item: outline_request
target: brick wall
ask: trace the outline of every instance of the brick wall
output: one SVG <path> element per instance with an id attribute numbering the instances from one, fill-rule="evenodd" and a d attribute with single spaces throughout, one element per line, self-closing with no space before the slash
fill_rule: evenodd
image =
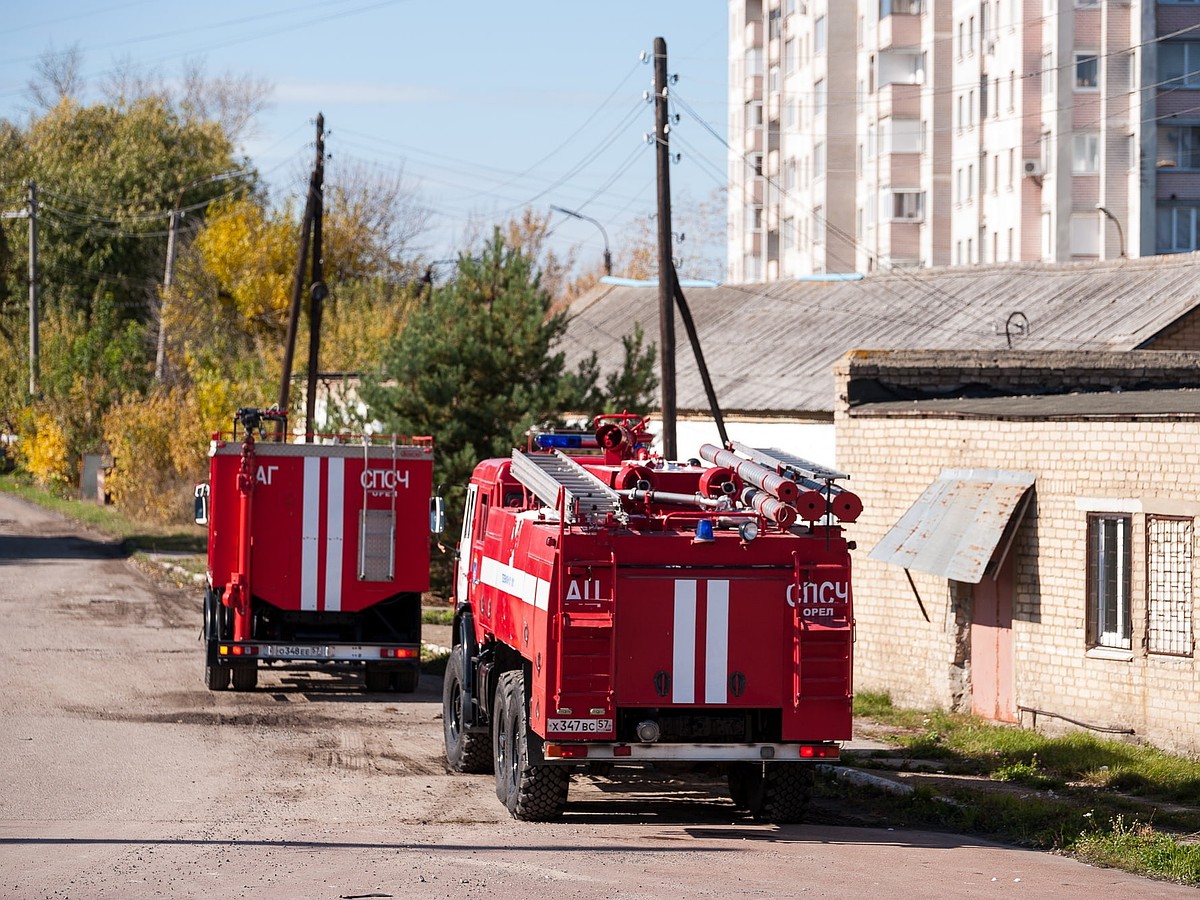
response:
<path id="1" fill-rule="evenodd" d="M 911 574 L 928 622 L 902 569 L 869 559 L 866 554 L 946 467 L 1007 469 L 1035 473 L 1034 499 L 1012 545 L 1016 587 L 1012 632 L 1015 703 L 1104 727 L 1132 728 L 1140 738 L 1173 750 L 1200 754 L 1200 670 L 1194 657 L 1151 656 L 1144 647 L 1147 620 L 1145 530 L 1146 514 L 1200 516 L 1200 418 L 1167 421 L 1131 418 L 1084 421 L 1002 421 L 991 419 L 888 417 L 839 402 L 835 415 L 838 467 L 852 475 L 850 486 L 864 499 L 864 513 L 848 532 L 857 542 L 854 589 L 857 621 L 856 685 L 859 690 L 887 690 L 900 705 L 970 708 L 970 664 L 964 657 L 964 629 L 969 629 L 969 587 L 915 571 Z M 1132 512 L 1132 653 L 1122 659 L 1088 650 L 1086 627 L 1086 527 L 1088 511 Z M 946 379 L 952 354 L 873 354 L 849 353 L 836 367 L 839 399 L 849 395 L 848 381 L 861 375 L 918 379 L 913 357 L 924 357 L 936 379 Z M 1001 379 L 1016 383 L 1024 378 L 1011 359 L 997 359 Z M 1084 382 L 1088 373 L 1063 367 L 1063 381 Z M 1139 353 L 1128 377 L 1144 377 Z M 1054 367 L 1031 359 L 1030 366 L 1044 375 Z M 1066 728 L 1059 720 L 1039 718 L 1039 726 Z M 1200 621 L 1192 584 L 1192 622 Z"/>

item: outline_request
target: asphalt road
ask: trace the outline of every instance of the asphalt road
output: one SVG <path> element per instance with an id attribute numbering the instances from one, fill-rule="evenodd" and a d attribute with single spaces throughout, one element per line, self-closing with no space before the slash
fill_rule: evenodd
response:
<path id="1" fill-rule="evenodd" d="M 499 897 L 647 898 L 828 896 L 917 897 L 1196 897 L 1194 890 L 1085 866 L 1059 857 L 944 834 L 841 827 L 815 817 L 805 826 L 763 826 L 739 815 L 716 782 L 665 778 L 575 779 L 565 820 L 545 825 L 513 822 L 498 805 L 490 777 L 449 774 L 442 757 L 440 679 L 426 674 L 416 695 L 364 694 L 356 682 L 320 674 L 267 673 L 254 694 L 210 693 L 201 685 L 200 594 L 194 586 L 176 587 L 139 571 L 110 544 L 9 496 L 0 494 L 0 880 L 0 896 L 21 898 L 280 897 L 292 898 Z"/>

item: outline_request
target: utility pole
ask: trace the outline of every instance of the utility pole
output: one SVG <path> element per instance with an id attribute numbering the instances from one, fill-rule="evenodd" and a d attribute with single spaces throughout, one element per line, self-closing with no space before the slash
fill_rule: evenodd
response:
<path id="1" fill-rule="evenodd" d="M 39 367 L 39 351 L 38 270 L 37 248 L 38 240 L 38 199 L 36 183 L 32 180 L 28 183 L 29 249 L 28 277 L 29 289 L 29 351 L 30 359 L 29 392 L 32 399 L 36 399 L 38 395 Z"/>
<path id="2" fill-rule="evenodd" d="M 318 168 L 322 167 L 324 150 L 323 131 L 323 115 L 318 114 L 317 125 L 317 162 L 310 179 L 305 208 L 302 220 L 299 252 L 294 277 L 287 334 L 284 352 L 278 409 L 286 415 L 288 410 L 291 374 L 296 336 L 304 288 L 305 273 L 308 267 L 308 253 L 317 200 L 316 191 Z M 283 436 L 283 420 L 276 420 L 276 439 L 281 440 Z"/>
<path id="3" fill-rule="evenodd" d="M 177 232 L 181 210 L 177 207 L 181 205 L 181 199 L 170 212 L 169 225 L 163 288 L 159 311 L 159 324 L 156 350 L 155 381 L 160 384 L 165 380 L 166 357 L 166 336 L 165 315 L 168 295 L 171 290 L 176 253 Z"/>
<path id="4" fill-rule="evenodd" d="M 658 282 L 661 360 L 662 452 L 665 459 L 674 460 L 677 455 L 674 312 L 673 297 L 673 269 L 671 239 L 671 204 L 669 178 L 667 51 L 665 39 L 659 36 L 654 42 L 655 77 L 654 82 L 657 191 L 658 247 Z"/>
<path id="5" fill-rule="evenodd" d="M 315 206 L 312 236 L 312 269 L 310 295 L 310 332 L 306 402 L 306 433 L 310 442 L 315 431 L 316 395 L 321 322 L 323 302 L 329 292 L 323 280 L 323 247 L 322 243 L 323 213 L 324 127 L 323 115 L 317 114 L 317 157 L 314 171 L 315 193 Z"/>

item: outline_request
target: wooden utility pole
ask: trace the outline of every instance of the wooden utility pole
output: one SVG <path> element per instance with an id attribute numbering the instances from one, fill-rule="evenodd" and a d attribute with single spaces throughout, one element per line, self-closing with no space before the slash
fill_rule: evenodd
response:
<path id="1" fill-rule="evenodd" d="M 670 461 L 677 457 L 676 415 L 675 353 L 671 216 L 671 204 L 669 178 L 667 51 L 665 39 L 659 36 L 654 42 L 655 98 L 658 243 L 658 280 L 661 370 L 662 455 Z"/>
<path id="2" fill-rule="evenodd" d="M 317 162 L 310 179 L 304 213 L 302 218 L 300 243 L 291 299 L 287 334 L 284 352 L 278 408 L 285 416 L 288 410 L 292 365 L 308 262 L 309 245 L 316 211 L 318 170 L 323 167 L 324 145 L 323 126 L 324 122 L 322 113 L 317 116 Z M 276 433 L 277 439 L 282 439 L 283 423 L 277 419 Z"/>
<path id="3" fill-rule="evenodd" d="M 315 184 L 315 206 L 312 233 L 312 269 L 310 295 L 310 333 L 308 367 L 306 390 L 306 434 L 313 435 L 316 430 L 316 395 L 322 309 L 328 291 L 323 279 L 323 192 L 324 148 L 323 115 L 317 114 L 317 158 L 313 176 Z"/>
<path id="4" fill-rule="evenodd" d="M 29 353 L 30 357 L 29 392 L 32 399 L 36 399 L 38 395 L 39 369 L 39 359 L 38 260 L 37 256 L 38 234 L 38 197 L 36 183 L 31 180 L 28 184 L 29 251 L 28 276 L 29 306 Z"/>

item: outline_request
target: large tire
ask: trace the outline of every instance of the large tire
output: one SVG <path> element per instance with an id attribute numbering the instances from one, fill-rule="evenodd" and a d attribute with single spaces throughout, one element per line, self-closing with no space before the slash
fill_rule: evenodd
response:
<path id="1" fill-rule="evenodd" d="M 750 811 L 752 794 L 756 789 L 761 794 L 762 766 L 743 762 L 729 764 L 727 772 L 727 779 L 730 796 L 736 808 Z"/>
<path id="2" fill-rule="evenodd" d="M 393 672 L 392 685 L 394 690 L 401 693 L 412 693 L 416 691 L 419 685 L 420 677 L 420 669 L 419 664 L 403 666 Z"/>
<path id="3" fill-rule="evenodd" d="M 256 664 L 240 665 L 236 666 L 231 669 L 232 677 L 232 686 L 235 691 L 252 691 L 257 687 L 258 677 L 258 669 Z"/>
<path id="4" fill-rule="evenodd" d="M 206 658 L 204 679 L 207 689 L 211 691 L 223 691 L 229 688 L 231 675 L 229 667 L 221 666 L 217 661 L 217 647 L 220 637 L 220 608 L 219 594 L 211 588 L 206 588 L 204 602 L 204 618 L 203 622 Z"/>
<path id="5" fill-rule="evenodd" d="M 467 732 L 464 725 L 463 706 L 463 687 L 466 651 L 462 645 L 458 645 L 449 657 L 443 683 L 443 719 L 444 737 L 447 761 L 451 769 L 458 772 L 476 774 L 487 774 L 493 771 L 492 748 L 488 746 L 487 735 Z"/>
<path id="6" fill-rule="evenodd" d="M 814 771 L 810 765 L 802 763 L 767 763 L 764 768 L 761 783 L 761 793 L 755 797 L 756 805 L 751 810 L 757 820 L 779 824 L 799 823 L 803 821 L 810 801 L 814 780 Z"/>
<path id="7" fill-rule="evenodd" d="M 380 664 L 367 662 L 364 666 L 364 689 L 369 692 L 385 692 L 391 690 L 392 673 L 391 669 Z"/>
<path id="8" fill-rule="evenodd" d="M 223 691 L 228 689 L 230 685 L 231 671 L 228 667 L 221 666 L 216 664 L 206 664 L 205 669 L 205 684 L 209 691 Z"/>
<path id="9" fill-rule="evenodd" d="M 561 816 L 567 800 L 570 776 L 566 767 L 534 763 L 540 756 L 540 738 L 529 730 L 523 674 L 520 670 L 502 674 L 498 691 L 504 695 L 502 719 L 498 724 L 503 733 L 502 754 L 497 757 L 497 791 L 513 818 L 523 821 L 551 821 Z"/>

